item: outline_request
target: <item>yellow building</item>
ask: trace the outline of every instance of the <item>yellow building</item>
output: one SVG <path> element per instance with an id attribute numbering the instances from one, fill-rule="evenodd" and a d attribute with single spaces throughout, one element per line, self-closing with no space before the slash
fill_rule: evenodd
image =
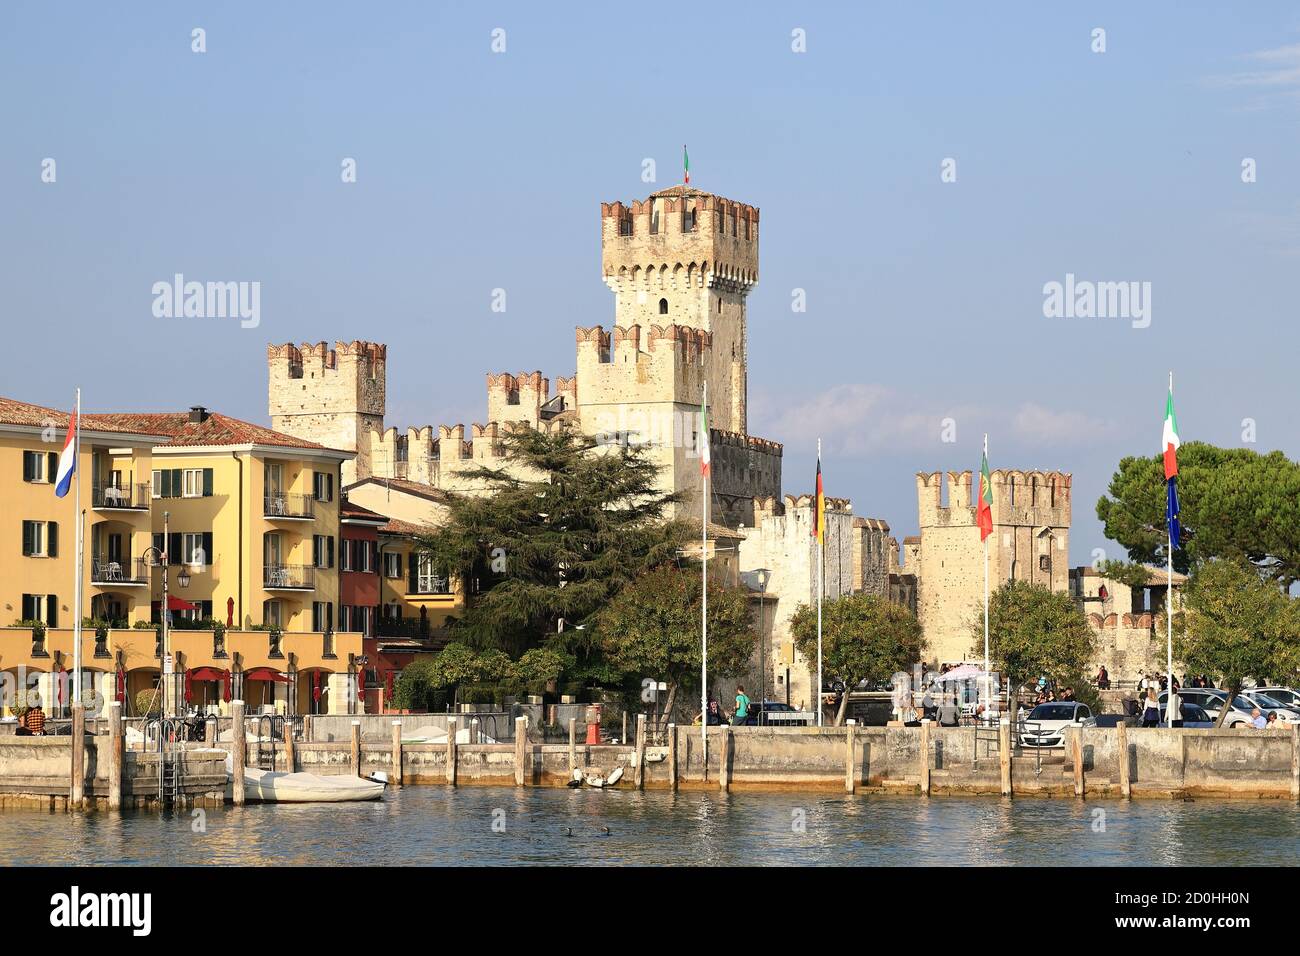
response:
<path id="1" fill-rule="evenodd" d="M 357 675 L 364 658 L 360 633 L 335 633 L 339 602 L 338 558 L 340 465 L 352 455 L 195 407 L 189 413 L 84 415 L 80 468 L 86 521 L 84 613 L 100 623 L 83 630 L 83 663 L 91 674 L 86 685 L 104 699 L 121 698 L 131 713 L 138 692 L 158 686 L 163 660 L 153 628 L 132 629 L 159 618 L 163 577 L 156 556 L 167 551 L 173 619 L 170 641 L 178 699 L 220 710 L 231 693 L 246 700 L 252 714 L 268 708 L 301 713 L 358 711 Z M 57 499 L 50 484 L 67 425 L 68 414 L 0 398 L 0 486 L 18 507 L 11 509 L 12 540 L 22 539 L 22 552 L 0 552 L 0 600 L 12 626 L 0 634 L 0 671 L 21 690 L 36 689 L 46 709 L 57 709 L 69 700 L 62 674 L 72 665 L 74 534 L 72 497 Z M 216 619 L 226 631 L 182 629 L 186 619 Z"/>

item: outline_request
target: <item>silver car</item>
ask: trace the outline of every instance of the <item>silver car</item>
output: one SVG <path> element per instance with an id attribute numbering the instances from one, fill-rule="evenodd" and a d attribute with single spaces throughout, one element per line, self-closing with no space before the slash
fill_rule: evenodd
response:
<path id="1" fill-rule="evenodd" d="M 1203 708 L 1216 723 L 1225 704 L 1227 696 L 1225 691 L 1209 688 L 1183 688 L 1178 691 L 1181 701 L 1196 704 Z M 1230 728 L 1251 726 L 1251 711 L 1254 705 L 1239 695 L 1235 699 L 1222 726 Z M 1161 692 L 1158 699 L 1163 706 L 1167 700 L 1167 692 Z"/>
<path id="2" fill-rule="evenodd" d="M 1027 716 L 1022 717 L 1018 729 L 1021 745 L 1031 747 L 1064 747 L 1066 729 L 1072 727 L 1096 727 L 1096 720 L 1087 705 L 1076 701 L 1037 704 Z"/>

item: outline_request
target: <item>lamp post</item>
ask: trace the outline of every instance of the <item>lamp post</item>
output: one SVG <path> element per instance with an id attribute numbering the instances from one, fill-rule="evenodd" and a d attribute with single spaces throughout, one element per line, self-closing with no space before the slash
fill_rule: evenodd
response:
<path id="1" fill-rule="evenodd" d="M 152 560 L 162 569 L 162 595 L 160 607 L 161 634 L 162 638 L 161 683 L 163 691 L 162 710 L 164 718 L 175 716 L 175 700 L 176 696 L 173 677 L 174 663 L 171 659 L 170 647 L 169 608 L 169 585 L 168 572 L 170 564 L 168 550 L 170 512 L 164 512 L 164 529 L 161 549 L 153 546 L 146 549 L 143 556 L 147 561 Z M 186 566 L 182 565 L 176 581 L 181 588 L 188 588 L 191 578 Z"/>
<path id="2" fill-rule="evenodd" d="M 765 663 L 765 651 L 767 638 L 764 632 L 765 602 L 766 589 L 772 573 L 770 569 L 764 568 L 759 568 L 754 571 L 760 585 L 760 626 L 759 630 L 760 672 L 760 710 L 759 719 L 762 724 L 766 722 L 765 702 L 767 698 L 768 675 Z"/>

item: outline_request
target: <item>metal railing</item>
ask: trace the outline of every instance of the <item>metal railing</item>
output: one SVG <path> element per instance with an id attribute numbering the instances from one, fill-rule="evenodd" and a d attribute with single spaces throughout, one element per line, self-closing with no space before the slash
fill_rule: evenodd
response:
<path id="1" fill-rule="evenodd" d="M 114 509 L 147 510 L 152 506 L 152 487 L 147 483 L 129 484 L 121 487 L 107 483 L 92 487 L 92 507 L 96 509 Z"/>
<path id="2" fill-rule="evenodd" d="M 314 518 L 314 497 L 310 495 L 277 492 L 266 494 L 264 498 L 264 516 L 270 518 Z"/>
<path id="3" fill-rule="evenodd" d="M 314 589 L 314 567 L 301 565 L 265 565 L 263 579 L 263 587 L 269 589 L 280 588 L 287 589 L 310 590 Z"/>
<path id="4" fill-rule="evenodd" d="M 107 556 L 92 558 L 91 581 L 100 584 L 126 583 L 139 584 L 147 584 L 150 580 L 150 568 L 145 558 L 111 558 Z"/>

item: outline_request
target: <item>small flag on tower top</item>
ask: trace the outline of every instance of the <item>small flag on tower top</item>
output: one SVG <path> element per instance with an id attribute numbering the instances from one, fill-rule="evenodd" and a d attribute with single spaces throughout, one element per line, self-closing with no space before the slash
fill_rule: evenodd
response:
<path id="1" fill-rule="evenodd" d="M 980 477 L 979 496 L 977 508 L 977 524 L 980 530 L 982 543 L 993 531 L 993 522 L 991 512 L 992 499 L 991 480 L 987 457 L 987 440 L 982 459 Z"/>
<path id="2" fill-rule="evenodd" d="M 684 143 L 683 148 L 684 181 L 684 183 L 689 185 L 690 181 L 689 156 L 686 145 Z"/>

